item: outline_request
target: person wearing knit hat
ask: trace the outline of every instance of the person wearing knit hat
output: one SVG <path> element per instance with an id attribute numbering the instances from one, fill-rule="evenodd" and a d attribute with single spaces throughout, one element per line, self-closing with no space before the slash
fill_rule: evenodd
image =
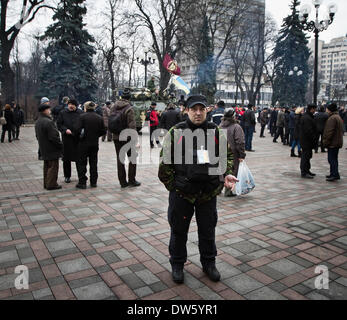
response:
<path id="1" fill-rule="evenodd" d="M 340 180 L 340 176 L 338 166 L 338 157 L 339 151 L 343 146 L 343 122 L 338 112 L 337 105 L 334 103 L 327 105 L 327 113 L 329 114 L 329 118 L 326 122 L 323 135 L 323 146 L 328 148 L 328 161 L 330 165 L 330 175 L 326 177 L 329 182 Z"/>
<path id="2" fill-rule="evenodd" d="M 45 104 L 49 104 L 50 101 L 49 98 L 45 97 L 44 96 L 41 100 L 41 105 Z"/>
<path id="3" fill-rule="evenodd" d="M 78 135 L 76 131 L 80 120 L 80 115 L 84 112 L 77 108 L 79 103 L 73 99 L 69 99 L 67 108 L 60 112 L 58 118 L 57 123 L 59 131 L 62 133 L 62 137 L 64 148 L 63 166 L 64 170 L 65 183 L 71 183 L 71 162 L 76 162 L 76 169 L 78 170 L 77 166 L 77 162 L 79 157 L 78 149 L 79 141 Z"/>
<path id="4" fill-rule="evenodd" d="M 59 168 L 59 159 L 62 155 L 63 145 L 61 140 L 60 135 L 55 123 L 51 117 L 51 111 L 50 106 L 46 104 L 42 104 L 38 109 L 39 113 L 39 117 L 35 125 L 35 131 L 39 146 L 39 151 L 40 159 L 44 161 L 43 177 L 44 189 L 49 190 L 57 190 L 63 188 L 57 183 Z"/>

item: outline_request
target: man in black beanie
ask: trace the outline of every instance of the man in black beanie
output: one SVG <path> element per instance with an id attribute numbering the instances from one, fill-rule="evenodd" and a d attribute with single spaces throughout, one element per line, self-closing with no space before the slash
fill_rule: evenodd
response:
<path id="1" fill-rule="evenodd" d="M 39 113 L 39 117 L 35 125 L 36 138 L 37 138 L 39 145 L 39 149 L 41 153 L 41 157 L 44 162 L 44 167 L 43 171 L 44 179 L 44 188 L 48 190 L 55 190 L 63 188 L 57 184 L 58 175 L 59 167 L 59 159 L 62 154 L 63 145 L 60 138 L 59 132 L 54 121 L 52 120 L 50 106 L 46 104 L 42 104 L 38 109 Z"/>
<path id="2" fill-rule="evenodd" d="M 329 182 L 340 180 L 340 176 L 338 168 L 338 155 L 339 151 L 343 146 L 343 122 L 338 112 L 336 103 L 331 103 L 333 104 L 328 105 L 327 110 L 329 117 L 326 123 L 323 135 L 323 146 L 328 148 L 328 161 L 330 165 L 330 175 L 326 177 Z"/>

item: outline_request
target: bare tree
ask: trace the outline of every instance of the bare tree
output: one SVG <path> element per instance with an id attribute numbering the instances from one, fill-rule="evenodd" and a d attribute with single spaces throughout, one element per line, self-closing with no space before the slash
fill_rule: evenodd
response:
<path id="1" fill-rule="evenodd" d="M 167 86 L 170 79 L 170 75 L 164 67 L 163 64 L 164 57 L 166 53 L 170 53 L 174 57 L 181 47 L 179 42 L 177 42 L 178 22 L 181 16 L 191 5 L 192 1 L 182 0 L 161 0 L 157 1 L 153 0 L 134 0 L 137 8 L 137 13 L 128 15 L 134 19 L 134 25 L 142 26 L 149 30 L 152 42 L 152 48 L 157 58 L 159 64 L 160 74 L 160 90 L 163 91 Z"/>
<path id="2" fill-rule="evenodd" d="M 248 13 L 252 16 L 252 23 L 248 23 L 247 29 L 245 25 L 241 25 L 235 37 L 230 44 L 229 51 L 231 59 L 235 82 L 241 93 L 243 103 L 245 95 L 250 103 L 255 104 L 259 95 L 261 88 L 267 84 L 271 84 L 271 58 L 270 49 L 274 44 L 276 25 L 271 17 L 264 18 L 263 11 L 252 11 Z"/>
<path id="3" fill-rule="evenodd" d="M 1 0 L 0 27 L 0 46 L 1 50 L 0 71 L 0 80 L 2 89 L 2 93 L 6 102 L 10 102 L 14 99 L 15 93 L 15 75 L 10 64 L 10 55 L 17 37 L 23 27 L 24 26 L 34 20 L 35 17 L 41 8 L 53 8 L 47 4 L 47 0 L 21 0 L 21 8 L 18 14 L 19 18 L 14 25 L 7 27 L 9 23 L 8 18 L 9 0 Z"/>
<path id="4" fill-rule="evenodd" d="M 180 21 L 179 38 L 183 45 L 183 53 L 197 64 L 202 63 L 199 60 L 199 54 L 202 49 L 203 42 L 201 41 L 202 37 L 209 36 L 213 54 L 213 59 L 210 59 L 210 64 L 209 68 L 212 72 L 211 79 L 215 79 L 213 95 L 216 90 L 217 73 L 222 72 L 226 72 L 225 64 L 230 58 L 228 51 L 231 43 L 238 33 L 239 27 L 245 18 L 245 14 L 250 6 L 251 0 L 236 0 L 232 1 L 226 0 L 211 1 L 205 0 L 198 0 L 185 12 Z M 208 24 L 207 35 L 201 33 L 206 29 L 203 25 L 207 19 Z"/>
<path id="5" fill-rule="evenodd" d="M 103 15 L 106 19 L 105 23 L 102 27 L 102 29 L 107 31 L 107 36 L 103 33 L 99 40 L 97 40 L 97 45 L 98 49 L 102 52 L 109 74 L 109 78 L 111 82 L 111 87 L 112 93 L 111 98 L 114 102 L 116 98 L 117 79 L 116 81 L 115 66 L 117 57 L 120 53 L 124 53 L 124 48 L 118 43 L 122 33 L 121 28 L 125 25 L 126 21 L 123 19 L 119 13 L 119 6 L 124 0 L 107 0 L 107 6 L 104 11 Z"/>

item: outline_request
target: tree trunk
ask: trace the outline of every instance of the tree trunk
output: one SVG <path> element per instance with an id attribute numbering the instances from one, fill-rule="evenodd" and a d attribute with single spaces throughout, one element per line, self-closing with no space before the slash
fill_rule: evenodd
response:
<path id="1" fill-rule="evenodd" d="M 1 85 L 2 89 L 2 93 L 4 101 L 4 103 L 10 103 L 14 101 L 15 97 L 15 75 L 13 71 L 10 66 L 10 63 L 3 58 L 2 65 Z M 4 51 L 3 49 L 2 54 Z"/>
<path id="2" fill-rule="evenodd" d="M 163 67 L 162 63 L 160 63 L 160 91 L 163 92 L 167 87 L 171 77 L 168 71 Z"/>

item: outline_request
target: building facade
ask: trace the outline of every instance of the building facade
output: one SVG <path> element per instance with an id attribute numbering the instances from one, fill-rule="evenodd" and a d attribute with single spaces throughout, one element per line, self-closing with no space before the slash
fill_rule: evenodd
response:
<path id="1" fill-rule="evenodd" d="M 319 101 L 323 103 L 334 100 L 340 102 L 347 102 L 347 91 L 346 87 L 347 83 L 347 36 L 332 39 L 328 44 L 323 41 L 319 41 L 319 53 L 318 66 L 320 82 L 320 88 L 318 98 Z M 310 44 L 310 48 L 312 52 L 311 58 L 313 61 L 314 51 L 314 40 L 312 40 Z"/>
<path id="2" fill-rule="evenodd" d="M 237 84 L 235 77 L 235 63 L 232 62 L 232 52 L 228 49 L 224 51 L 217 68 L 216 81 L 217 86 L 216 87 L 217 91 L 215 95 L 216 100 L 223 100 L 228 104 L 248 104 L 249 100 L 246 93 L 247 89 L 244 85 Z M 244 26 L 236 29 L 244 33 L 245 29 L 250 30 L 250 26 L 253 22 L 253 26 L 265 21 L 265 0 L 252 0 L 248 11 L 248 15 L 244 18 Z M 190 88 L 194 88 L 197 84 L 197 73 L 198 63 L 183 53 L 179 53 L 176 58 L 181 67 L 183 80 L 187 83 Z M 257 106 L 263 107 L 271 105 L 272 95 L 272 88 L 270 84 L 263 86 L 257 96 L 256 101 Z M 244 70 L 243 76 L 246 78 L 246 82 L 251 81 L 251 75 L 249 70 Z M 220 39 L 223 39 L 223 29 L 217 31 Z M 220 49 L 221 48 L 215 47 L 215 56 L 217 56 Z M 265 70 L 261 78 L 264 83 L 266 79 Z M 253 55 L 250 51 L 249 56 Z"/>

